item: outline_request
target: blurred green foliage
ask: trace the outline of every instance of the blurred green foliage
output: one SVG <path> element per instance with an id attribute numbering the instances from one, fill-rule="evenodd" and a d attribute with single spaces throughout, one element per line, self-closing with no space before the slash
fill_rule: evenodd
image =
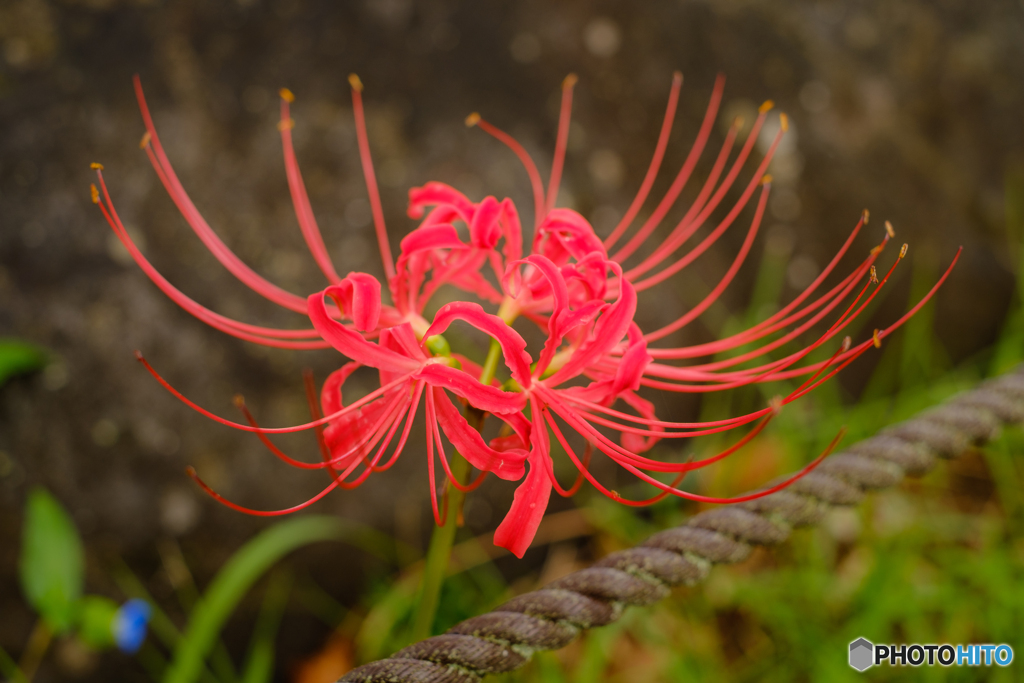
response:
<path id="1" fill-rule="evenodd" d="M 30 606 L 40 615 L 54 634 L 64 633 L 72 627 L 78 614 L 84 579 L 84 559 L 82 543 L 75 526 L 69 515 L 51 494 L 39 487 L 30 492 L 26 507 L 20 561 L 20 574 L 23 593 Z"/>
<path id="2" fill-rule="evenodd" d="M 0 339 L 0 386 L 4 385 L 12 377 L 41 369 L 46 363 L 47 357 L 43 350 L 33 345 L 15 339 Z"/>

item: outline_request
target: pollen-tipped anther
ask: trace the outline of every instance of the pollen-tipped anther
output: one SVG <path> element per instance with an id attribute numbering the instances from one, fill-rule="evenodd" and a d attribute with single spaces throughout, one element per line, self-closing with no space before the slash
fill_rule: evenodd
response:
<path id="1" fill-rule="evenodd" d="M 844 353 L 850 349 L 852 345 L 852 338 L 849 336 L 845 336 L 842 343 L 842 351 Z"/>
<path id="2" fill-rule="evenodd" d="M 357 74 L 353 73 L 348 76 L 348 81 L 352 89 L 358 92 L 362 92 L 363 88 L 362 82 Z"/>
<path id="3" fill-rule="evenodd" d="M 771 174 L 765 174 L 760 181 L 762 186 L 770 186 L 771 182 L 772 182 L 773 178 Z"/>
<path id="4" fill-rule="evenodd" d="M 869 220 L 870 214 L 869 210 L 866 208 L 862 211 L 862 220 L 865 225 L 868 224 Z"/>
<path id="5" fill-rule="evenodd" d="M 768 404 L 774 416 L 780 413 L 783 407 L 784 403 L 782 397 L 778 395 L 771 397 Z"/>
<path id="6" fill-rule="evenodd" d="M 788 131 L 789 125 L 788 116 L 784 113 L 780 113 L 780 125 L 783 132 Z"/>
<path id="7" fill-rule="evenodd" d="M 879 282 L 877 275 L 877 269 L 873 264 L 870 268 L 870 282 L 876 284 Z"/>
<path id="8" fill-rule="evenodd" d="M 90 184 L 90 190 L 92 202 L 95 204 L 99 204 L 100 200 L 99 192 L 95 184 Z"/>
<path id="9" fill-rule="evenodd" d="M 139 144 L 140 149 L 144 149 L 150 145 L 151 139 L 151 133 L 148 131 L 142 135 Z"/>
<path id="10" fill-rule="evenodd" d="M 901 248 L 899 254 L 899 258 L 901 259 L 905 257 L 907 253 L 909 246 L 907 243 L 904 243 Z"/>
<path id="11" fill-rule="evenodd" d="M 872 341 L 875 348 L 881 348 L 881 340 L 878 329 L 874 329 L 872 337 Z"/>
<path id="12" fill-rule="evenodd" d="M 569 73 L 563 80 L 562 85 L 563 89 L 571 88 L 575 86 L 578 81 L 578 76 L 574 73 Z"/>
<path id="13" fill-rule="evenodd" d="M 294 94 L 287 88 L 281 88 L 279 91 L 280 98 L 286 102 L 290 103 L 294 102 L 295 98 Z"/>
<path id="14" fill-rule="evenodd" d="M 193 466 L 189 465 L 185 469 L 186 474 L 191 478 L 196 479 L 198 478 L 197 471 Z"/>
<path id="15" fill-rule="evenodd" d="M 759 113 L 765 113 L 771 110 L 774 106 L 774 101 L 769 99 L 764 102 L 758 109 Z"/>
<path id="16" fill-rule="evenodd" d="M 145 362 L 144 356 L 140 350 L 136 350 L 135 349 L 134 354 L 136 358 L 139 362 Z"/>
<path id="17" fill-rule="evenodd" d="M 890 239 L 895 237 L 895 231 L 890 221 L 886 220 L 884 226 L 885 224 L 885 230 Z"/>
<path id="18" fill-rule="evenodd" d="M 465 118 L 465 125 L 468 127 L 474 127 L 480 122 L 481 118 L 480 114 L 477 112 L 473 112 Z"/>
<path id="19" fill-rule="evenodd" d="M 244 408 L 245 404 L 244 397 L 240 394 L 236 394 L 233 398 L 233 403 L 236 407 L 240 408 Z"/>
<path id="20" fill-rule="evenodd" d="M 105 167 L 101 164 L 96 162 L 94 162 L 90 164 L 90 168 L 93 170 L 103 170 L 104 168 Z"/>

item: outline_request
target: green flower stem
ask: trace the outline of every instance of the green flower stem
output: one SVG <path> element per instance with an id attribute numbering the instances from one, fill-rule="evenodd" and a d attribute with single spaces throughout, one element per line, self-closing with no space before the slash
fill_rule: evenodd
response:
<path id="1" fill-rule="evenodd" d="M 411 643 L 432 636 L 432 630 L 440 600 L 440 593 L 447 571 L 457 529 L 460 524 L 465 493 L 450 485 L 447 492 L 447 515 L 444 526 L 435 526 L 425 560 L 421 584 L 416 603 L 411 639 Z M 498 342 L 492 339 L 480 378 L 482 384 L 491 384 L 501 358 L 501 348 Z M 463 483 L 470 473 L 470 463 L 457 453 L 453 453 L 450 465 L 454 478 Z M 472 407 L 467 412 L 467 422 L 479 431 L 483 428 L 484 415 Z"/>
<path id="2" fill-rule="evenodd" d="M 500 344 L 495 340 L 492 339 L 489 349 L 487 357 L 482 368 L 480 379 L 481 384 L 490 384 L 494 377 L 502 357 L 502 352 Z"/>
<path id="3" fill-rule="evenodd" d="M 431 539 L 424 565 L 421 585 L 417 600 L 410 642 L 416 642 L 432 635 L 432 630 L 440 599 L 440 593 L 449 562 L 465 494 L 454 487 L 450 487 L 447 493 L 447 517 L 444 525 L 435 527 Z M 461 481 L 465 479 L 469 472 L 469 463 L 461 456 L 453 454 L 451 466 L 453 476 Z"/>
<path id="4" fill-rule="evenodd" d="M 36 623 L 23 653 L 18 667 L 26 681 L 31 681 L 34 676 L 46 653 L 52 640 L 53 633 L 41 617 Z"/>

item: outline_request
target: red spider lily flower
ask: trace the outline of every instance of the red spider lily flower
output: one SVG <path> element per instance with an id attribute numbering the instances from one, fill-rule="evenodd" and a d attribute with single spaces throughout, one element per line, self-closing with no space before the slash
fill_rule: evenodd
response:
<path id="1" fill-rule="evenodd" d="M 435 278 L 425 281 L 426 268 L 417 273 L 416 282 L 426 294 L 442 280 L 495 303 L 500 299 L 491 287 L 444 277 L 463 263 L 489 263 L 503 286 L 499 315 L 508 320 L 522 314 L 538 323 L 548 336 L 528 384 L 518 387 L 530 396 L 530 475 L 517 490 L 514 505 L 496 532 L 495 541 L 520 556 L 531 541 L 553 488 L 569 496 L 584 477 L 603 493 L 628 504 L 647 504 L 668 494 L 719 503 L 743 500 L 702 497 L 674 488 L 683 474 L 733 453 L 736 447 L 702 461 L 680 464 L 662 462 L 639 456 L 660 439 L 693 437 L 761 421 L 741 444 L 761 430 L 782 405 L 795 400 L 835 374 L 909 318 L 936 292 L 949 270 L 923 300 L 897 322 L 854 348 L 848 342 L 827 362 L 800 364 L 810 353 L 841 333 L 881 290 L 896 264 L 878 281 L 873 264 L 893 233 L 889 226 L 882 243 L 837 286 L 805 305 L 838 264 L 869 217 L 864 213 L 840 251 L 805 291 L 767 320 L 726 339 L 696 347 L 648 349 L 648 342 L 658 341 L 693 321 L 716 300 L 735 276 L 749 252 L 764 213 L 771 183 L 765 172 L 788 124 L 783 114 L 778 134 L 732 207 L 703 240 L 682 255 L 675 254 L 709 220 L 739 176 L 772 104 L 763 104 L 746 140 L 723 177 L 740 124 L 733 125 L 700 192 L 681 220 L 645 259 L 624 271 L 628 259 L 648 240 L 677 200 L 705 146 L 721 99 L 723 80 L 718 79 L 697 139 L 673 182 L 648 219 L 610 257 L 607 252 L 629 231 L 657 176 L 670 133 L 682 77 L 676 73 L 654 157 L 638 193 L 614 231 L 602 242 L 584 217 L 572 210 L 553 208 L 565 155 L 574 78 L 566 78 L 551 177 L 545 189 L 535 163 L 516 140 L 474 113 L 466 120 L 506 144 L 521 160 L 533 186 L 536 227 L 530 256 L 515 258 L 522 250 L 518 213 L 510 200 L 489 197 L 476 204 L 453 188 L 435 182 L 411 191 L 409 217 L 422 218 L 428 205 L 435 207 L 402 244 L 415 247 L 418 261 L 432 264 Z M 745 241 L 726 274 L 702 302 L 659 330 L 644 335 L 633 321 L 638 294 L 669 278 L 702 254 L 730 227 L 761 186 Z M 651 404 L 636 393 L 640 385 L 678 392 L 704 392 L 808 375 L 809 379 L 771 407 L 712 424 L 657 421 Z M 592 477 L 587 457 L 577 458 L 554 416 L 585 438 L 588 453 L 594 448 L 662 492 L 647 501 L 626 501 Z M 816 342 L 782 359 L 739 370 L 732 369 L 783 346 L 834 312 L 870 272 L 870 278 Z M 555 479 L 550 456 L 549 429 L 581 473 L 574 486 L 564 490 Z M 784 330 L 780 337 L 736 358 L 681 367 L 652 361 L 708 356 L 755 342 Z M 469 242 L 461 241 L 451 224 L 460 219 L 469 229 Z M 665 484 L 643 471 L 676 473 L 675 483 Z M 614 443 L 596 427 L 620 431 L 620 444 Z M 609 409 L 619 399 L 638 415 Z M 586 386 L 563 386 L 580 376 L 591 381 Z"/>
<path id="2" fill-rule="evenodd" d="M 336 273 L 312 213 L 291 141 L 290 92 L 282 90 L 281 131 L 288 182 L 300 228 L 314 258 L 330 285 L 304 299 L 279 289 L 245 266 L 213 232 L 186 194 L 161 146 L 137 80 L 136 89 L 147 131 L 142 144 L 164 186 L 195 232 L 231 272 L 264 297 L 309 317 L 313 328 L 288 331 L 229 320 L 188 298 L 156 272 L 132 242 L 113 207 L 100 168 L 93 196 L 111 227 L 149 277 L 178 304 L 208 324 L 247 341 L 287 348 L 333 348 L 352 360 L 326 379 L 317 408 L 314 387 L 308 385 L 313 421 L 292 428 L 261 428 L 241 402 L 248 425 L 229 421 L 191 403 L 142 360 L 160 382 L 182 400 L 218 422 L 254 432 L 273 453 L 293 466 L 327 470 L 333 481 L 313 499 L 285 511 L 254 511 L 225 500 L 196 479 L 213 497 L 236 509 L 259 515 L 281 514 L 310 505 L 334 488 L 359 486 L 372 472 L 388 469 L 402 452 L 421 401 L 425 403 L 428 472 L 435 520 L 443 522 L 434 476 L 435 450 L 449 484 L 462 490 L 474 489 L 490 471 L 508 481 L 522 479 L 508 514 L 495 532 L 495 542 L 521 557 L 533 539 L 552 491 L 571 496 L 585 479 L 607 495 L 630 505 L 647 505 L 668 495 L 712 502 L 738 502 L 776 491 L 815 466 L 831 447 L 792 479 L 749 496 L 728 499 L 700 496 L 677 488 L 685 473 L 727 457 L 755 437 L 782 407 L 823 383 L 905 321 L 933 295 L 949 270 L 923 300 L 893 325 L 854 347 L 848 339 L 828 361 L 803 363 L 811 353 L 841 333 L 881 290 L 899 261 L 879 281 L 874 264 L 891 234 L 831 290 L 812 298 L 843 257 L 867 219 L 866 211 L 837 255 L 809 287 L 777 313 L 745 331 L 713 343 L 688 347 L 648 347 L 691 322 L 713 303 L 738 272 L 757 234 L 771 186 L 766 171 L 787 125 L 783 114 L 780 131 L 732 206 L 701 242 L 680 255 L 680 249 L 710 220 L 740 176 L 771 105 L 763 105 L 745 142 L 729 165 L 740 125 L 732 126 L 705 183 L 679 223 L 639 263 L 626 267 L 642 243 L 648 242 L 677 201 L 707 143 L 722 95 L 723 79 L 717 81 L 697 139 L 678 174 L 650 216 L 617 251 L 611 251 L 630 230 L 657 177 L 668 140 L 682 82 L 677 73 L 652 162 L 634 200 L 613 232 L 602 241 L 580 213 L 554 206 L 565 156 L 574 77 L 566 78 L 551 176 L 545 188 L 535 163 L 516 140 L 475 114 L 466 120 L 503 142 L 521 159 L 533 187 L 535 228 L 529 252 L 524 255 L 523 230 L 515 204 L 489 196 L 477 203 L 447 185 L 433 182 L 410 191 L 409 215 L 421 224 L 403 239 L 396 263 L 392 259 L 367 141 L 359 78 L 350 77 L 359 149 L 392 304 L 382 304 L 380 282 L 365 273 Z M 733 223 L 758 194 L 745 241 L 729 270 L 704 301 L 661 329 L 645 333 L 634 322 L 640 293 L 669 278 L 704 253 Z M 637 392 L 644 387 L 680 392 L 703 392 L 805 376 L 802 385 L 761 410 L 717 422 L 687 423 L 657 420 L 652 404 Z M 660 440 L 700 436 L 753 424 L 747 434 L 725 451 L 697 461 L 673 464 L 642 456 Z M 450 351 L 442 335 L 457 320 L 491 336 L 493 361 L 503 358 L 510 380 L 503 385 L 487 370 Z M 647 500 L 628 501 L 598 482 L 588 468 L 596 451 L 660 491 Z M 316 429 L 322 461 L 310 464 L 285 455 L 269 440 L 269 434 Z M 341 394 L 346 379 L 361 365 L 378 370 L 380 389 L 345 407 Z M 828 318 L 832 323 L 813 343 L 782 358 L 745 368 Z M 423 315 L 432 296 L 448 284 L 498 309 L 489 314 L 479 302 L 458 301 L 442 306 L 430 321 Z M 564 489 L 556 480 L 551 455 L 552 434 L 580 472 L 574 485 Z M 504 421 L 503 433 L 487 443 L 450 397 L 482 414 Z M 481 473 L 470 485 L 456 480 L 447 461 L 442 436 Z M 535 322 L 547 336 L 535 359 L 511 323 L 520 316 Z M 688 365 L 668 364 L 717 354 L 769 338 L 776 338 L 736 358 Z M 585 452 L 577 457 L 560 422 L 584 439 Z M 612 407 L 620 400 L 632 413 Z M 674 477 L 668 484 L 655 475 Z"/>

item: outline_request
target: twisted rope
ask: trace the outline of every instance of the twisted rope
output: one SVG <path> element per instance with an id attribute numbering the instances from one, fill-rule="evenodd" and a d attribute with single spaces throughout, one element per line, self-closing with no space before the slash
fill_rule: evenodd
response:
<path id="1" fill-rule="evenodd" d="M 1003 425 L 1024 423 L 1024 365 L 1012 372 L 996 378 L 827 458 L 816 469 L 786 489 L 747 503 L 725 506 L 697 514 L 682 525 L 653 535 L 639 546 L 608 555 L 593 566 L 565 576 L 536 591 L 519 596 L 492 611 L 461 622 L 446 633 L 415 643 L 387 658 L 358 667 L 342 677 L 338 683 L 477 683 L 484 675 L 510 672 L 524 665 L 535 651 L 561 649 L 586 629 L 608 624 L 619 618 L 626 606 L 650 604 L 667 596 L 672 586 L 701 582 L 714 564 L 738 562 L 748 556 L 753 545 L 775 545 L 787 539 L 792 528 L 818 523 L 830 507 L 857 505 L 867 490 L 891 487 L 907 476 L 919 476 L 934 468 L 939 457 L 949 459 L 996 437 Z"/>

